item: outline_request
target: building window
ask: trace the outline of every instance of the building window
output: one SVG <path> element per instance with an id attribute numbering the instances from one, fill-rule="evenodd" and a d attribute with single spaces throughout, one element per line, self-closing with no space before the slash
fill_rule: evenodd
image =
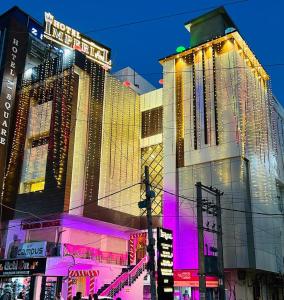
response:
<path id="1" fill-rule="evenodd" d="M 149 147 L 141 148 L 141 171 L 144 175 L 144 169 L 146 165 L 149 167 L 149 171 L 150 181 L 153 186 L 155 193 L 155 197 L 152 203 L 152 211 L 153 215 L 158 216 L 162 215 L 162 206 L 163 192 L 161 189 L 163 186 L 163 170 L 164 166 L 163 159 L 163 144 L 157 144 Z M 143 184 L 141 187 L 141 199 L 145 199 L 146 195 L 145 194 L 145 188 Z M 145 210 L 141 210 L 141 215 L 145 215 Z"/>
<path id="2" fill-rule="evenodd" d="M 24 191 L 21 192 L 24 193 L 35 192 L 44 190 L 45 182 L 46 181 L 39 181 L 37 182 L 30 182 L 24 183 Z"/>
<path id="3" fill-rule="evenodd" d="M 163 112 L 163 107 L 161 106 L 145 111 L 142 112 L 142 133 L 141 131 L 142 138 L 144 138 L 162 133 Z"/>
<path id="4" fill-rule="evenodd" d="M 49 140 L 49 137 L 43 137 L 36 139 L 32 140 L 31 145 L 32 148 L 47 144 L 48 144 Z"/>
<path id="5" fill-rule="evenodd" d="M 43 181 L 39 181 L 41 182 L 35 182 L 30 184 L 30 191 L 33 192 L 39 191 L 44 189 L 45 182 Z"/>

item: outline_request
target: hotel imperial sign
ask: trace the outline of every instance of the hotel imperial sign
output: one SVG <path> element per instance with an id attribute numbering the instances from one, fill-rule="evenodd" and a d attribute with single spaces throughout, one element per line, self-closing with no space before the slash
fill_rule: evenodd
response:
<path id="1" fill-rule="evenodd" d="M 48 12 L 45 12 L 45 26 L 44 37 L 49 40 L 59 44 L 66 47 L 77 50 L 85 54 L 89 59 L 93 60 L 102 65 L 107 69 L 111 68 L 111 61 L 109 58 L 110 51 L 84 36 L 80 33 L 72 28 L 56 20 L 53 15 Z"/>

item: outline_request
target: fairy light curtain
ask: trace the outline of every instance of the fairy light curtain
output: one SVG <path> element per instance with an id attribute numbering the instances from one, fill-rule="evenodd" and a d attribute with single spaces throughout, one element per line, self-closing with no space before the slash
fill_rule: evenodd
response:
<path id="1" fill-rule="evenodd" d="M 104 110 L 102 130 L 102 151 L 100 173 L 101 177 L 99 191 L 99 198 L 103 197 L 124 188 L 140 182 L 140 134 L 141 130 L 140 123 L 139 96 L 130 88 L 125 86 L 117 79 L 108 74 L 106 80 L 104 104 Z M 137 204 L 140 198 L 140 185 L 135 186 L 110 197 L 99 200 L 99 205 L 130 214 L 139 215 L 139 209 Z"/>
<path id="2" fill-rule="evenodd" d="M 7 171 L 7 177 L 12 181 L 21 169 L 20 184 L 19 193 L 25 193 L 43 189 L 46 181 L 50 182 L 50 176 L 54 178 L 57 186 L 62 188 L 64 180 L 64 174 L 66 167 L 67 156 L 70 128 L 71 104 L 73 89 L 73 69 L 71 66 L 73 61 L 73 57 L 69 57 L 69 68 L 64 71 L 62 67 L 62 56 L 45 61 L 47 62 L 32 70 L 32 78 L 23 77 L 19 97 L 19 101 L 12 147 L 13 149 Z M 50 161 L 52 168 L 52 173 L 46 178 L 46 169 L 47 161 Z M 35 183 L 40 183 L 36 188 Z M 23 157 L 22 163 L 19 159 Z"/>
<path id="3" fill-rule="evenodd" d="M 250 167 L 251 195 L 252 210 L 267 212 L 279 212 L 279 202 L 277 198 L 277 185 L 279 180 L 283 182 L 283 153 L 281 147 L 283 131 L 283 115 L 277 113 L 276 102 L 272 95 L 270 83 L 261 71 L 261 67 L 256 65 L 251 53 L 246 45 L 241 45 L 239 40 L 230 38 L 219 42 L 210 43 L 194 50 L 193 53 L 181 58 L 175 58 L 180 67 L 175 70 L 180 74 L 189 74 L 187 78 L 183 75 L 183 81 L 192 88 L 189 92 L 181 83 L 181 75 L 176 75 L 177 101 L 184 104 L 184 113 L 177 108 L 177 121 L 184 117 L 185 127 L 185 165 L 202 162 L 202 157 L 207 157 L 213 159 L 231 157 L 239 154 L 242 158 L 238 178 L 235 178 L 238 161 L 231 165 L 224 161 L 217 161 L 209 166 L 207 173 L 212 175 L 211 180 L 205 172 L 206 166 L 192 167 L 192 174 L 185 172 L 182 182 L 192 183 L 201 180 L 209 184 L 215 182 L 220 189 L 226 191 L 225 195 L 227 199 L 226 205 L 233 207 L 243 204 L 235 189 L 234 181 L 245 184 L 247 177 L 247 167 L 244 158 L 248 159 Z M 253 216 L 253 221 L 255 225 L 255 239 L 256 247 L 262 246 L 262 255 L 268 257 L 268 253 L 279 252 L 280 243 L 279 238 L 281 224 L 277 220 L 265 219 L 261 221 Z M 181 211 L 185 211 L 194 205 L 183 204 L 184 201 L 180 199 Z M 193 197 L 195 191 L 184 190 L 188 196 Z M 177 134 L 177 150 L 179 150 L 181 142 Z M 235 220 L 236 224 L 240 224 L 241 218 Z M 266 264 L 259 259 L 258 264 Z M 182 64 L 179 60 L 183 60 L 184 65 L 181 70 Z M 272 263 L 267 260 L 266 267 Z M 235 238 L 241 238 L 237 232 Z M 266 239 L 270 242 L 263 245 Z M 193 213 L 192 222 L 194 222 L 194 210 Z M 177 123 L 177 129 L 181 127 Z M 176 153 L 180 155 L 181 150 Z M 189 109 L 190 114 L 186 115 Z M 244 193 L 243 198 L 247 197 Z"/>
<path id="4" fill-rule="evenodd" d="M 85 202 L 87 202 L 98 199 L 98 194 L 100 178 L 100 170 L 102 142 L 102 127 L 103 109 L 104 95 L 105 75 L 106 71 L 102 67 L 95 63 L 90 61 L 85 60 L 85 71 L 90 75 L 89 86 L 88 131 L 86 166 L 85 197 Z"/>

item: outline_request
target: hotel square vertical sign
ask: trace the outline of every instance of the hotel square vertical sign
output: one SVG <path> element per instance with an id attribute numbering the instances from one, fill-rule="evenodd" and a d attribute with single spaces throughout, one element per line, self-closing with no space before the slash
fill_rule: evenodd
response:
<path id="1" fill-rule="evenodd" d="M 158 293 L 158 299 L 169 300 L 174 300 L 174 288 L 173 255 L 173 235 L 171 230 L 162 228 L 157 228 L 157 261 L 158 285 L 157 289 Z"/>
<path id="2" fill-rule="evenodd" d="M 0 187 L 2 190 L 2 182 L 5 170 L 5 164 L 7 153 L 11 122 L 13 117 L 15 100 L 17 82 L 18 74 L 24 71 L 25 53 L 27 35 L 24 31 L 23 26 L 18 23 L 15 19 L 12 19 L 8 30 L 6 30 L 4 38 L 5 40 L 5 54 L 3 57 L 3 77 L 1 89 L 0 106 L 0 160 L 2 163 L 0 169 Z"/>

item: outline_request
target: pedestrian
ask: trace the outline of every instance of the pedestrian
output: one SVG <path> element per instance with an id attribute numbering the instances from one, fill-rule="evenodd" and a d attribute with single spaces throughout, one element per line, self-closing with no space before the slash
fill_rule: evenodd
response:
<path id="1" fill-rule="evenodd" d="M 184 294 L 183 295 L 183 299 L 185 300 L 189 300 L 190 298 L 190 294 L 189 296 L 188 290 L 185 290 Z"/>
<path id="2" fill-rule="evenodd" d="M 4 293 L 0 298 L 0 300 L 12 300 L 12 296 L 13 292 L 11 287 L 9 285 L 4 288 Z"/>
<path id="3" fill-rule="evenodd" d="M 24 299 L 24 297 L 22 296 L 24 296 L 22 291 L 21 291 L 18 296 L 17 299 Z"/>
<path id="4" fill-rule="evenodd" d="M 97 294 L 93 294 L 93 300 L 98 300 L 98 295 Z"/>
<path id="5" fill-rule="evenodd" d="M 64 300 L 64 299 L 61 292 L 59 292 L 56 296 L 56 298 L 54 299 L 59 300 Z"/>

